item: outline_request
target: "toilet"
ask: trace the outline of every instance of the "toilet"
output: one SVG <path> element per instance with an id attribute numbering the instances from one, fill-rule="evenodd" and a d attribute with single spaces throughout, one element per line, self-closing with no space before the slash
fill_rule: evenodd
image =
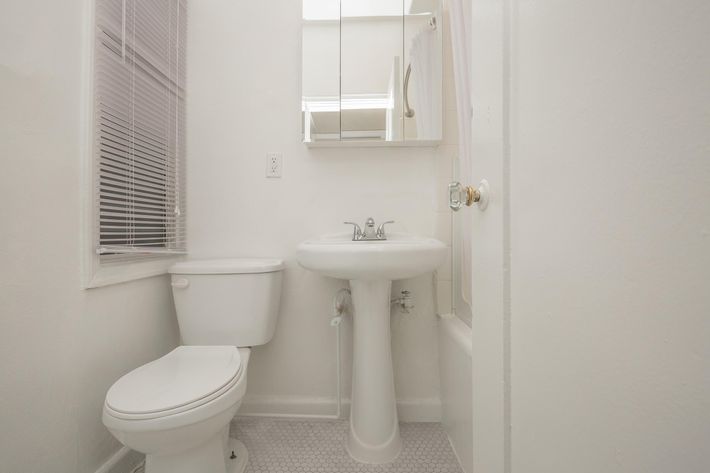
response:
<path id="1" fill-rule="evenodd" d="M 103 410 L 103 423 L 116 438 L 127 447 L 146 454 L 145 473 L 240 473 L 246 466 L 248 453 L 243 443 L 229 437 L 229 426 L 240 405 L 246 389 L 247 371 L 251 347 L 268 343 L 273 336 L 279 309 L 283 261 L 276 259 L 242 259 L 187 260 L 173 265 L 169 271 L 182 344 L 169 353 L 130 372 L 114 383 L 107 393 Z"/>

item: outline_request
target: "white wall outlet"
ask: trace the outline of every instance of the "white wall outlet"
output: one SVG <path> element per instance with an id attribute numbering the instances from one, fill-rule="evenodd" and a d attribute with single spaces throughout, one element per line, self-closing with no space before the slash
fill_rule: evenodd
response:
<path id="1" fill-rule="evenodd" d="M 267 153 L 266 176 L 268 178 L 282 178 L 283 153 L 270 152 L 272 153 Z"/>

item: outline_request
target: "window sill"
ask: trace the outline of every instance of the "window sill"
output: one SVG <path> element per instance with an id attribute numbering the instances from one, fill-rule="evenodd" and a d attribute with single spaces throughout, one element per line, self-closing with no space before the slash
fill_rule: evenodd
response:
<path id="1" fill-rule="evenodd" d="M 96 267 L 95 270 L 90 272 L 85 279 L 84 289 L 89 289 L 108 286 L 161 275 L 167 274 L 169 267 L 183 257 L 171 257 L 151 261 L 139 262 L 108 264 Z"/>

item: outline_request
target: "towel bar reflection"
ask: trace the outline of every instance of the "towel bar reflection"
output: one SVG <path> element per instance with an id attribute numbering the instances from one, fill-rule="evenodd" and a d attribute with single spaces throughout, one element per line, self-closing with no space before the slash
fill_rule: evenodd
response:
<path id="1" fill-rule="evenodd" d="M 404 114 L 406 118 L 413 118 L 415 115 L 415 111 L 410 107 L 409 102 L 408 94 L 409 88 L 409 81 L 412 67 L 410 62 L 407 68 L 405 75 L 404 84 L 404 102 L 405 112 Z"/>
<path id="2" fill-rule="evenodd" d="M 409 82 L 411 74 L 412 67 L 410 62 L 407 68 L 405 75 L 404 82 L 404 103 L 405 111 L 404 116 L 407 118 L 413 118 L 415 115 L 415 110 L 410 107 L 408 94 L 409 90 Z M 432 16 L 428 22 L 429 27 L 433 30 L 437 30 L 437 22 L 436 17 Z"/>

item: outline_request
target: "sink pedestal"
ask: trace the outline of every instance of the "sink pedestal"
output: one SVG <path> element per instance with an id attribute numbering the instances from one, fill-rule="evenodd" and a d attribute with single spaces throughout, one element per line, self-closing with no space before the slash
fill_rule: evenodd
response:
<path id="1" fill-rule="evenodd" d="M 348 452 L 355 460 L 366 463 L 385 463 L 394 460 L 400 452 L 402 445 L 399 431 L 395 393 L 391 347 L 390 320 L 391 281 L 385 280 L 372 281 L 350 280 L 352 299 L 354 308 L 353 321 L 353 371 L 349 436 L 347 446 Z"/>

